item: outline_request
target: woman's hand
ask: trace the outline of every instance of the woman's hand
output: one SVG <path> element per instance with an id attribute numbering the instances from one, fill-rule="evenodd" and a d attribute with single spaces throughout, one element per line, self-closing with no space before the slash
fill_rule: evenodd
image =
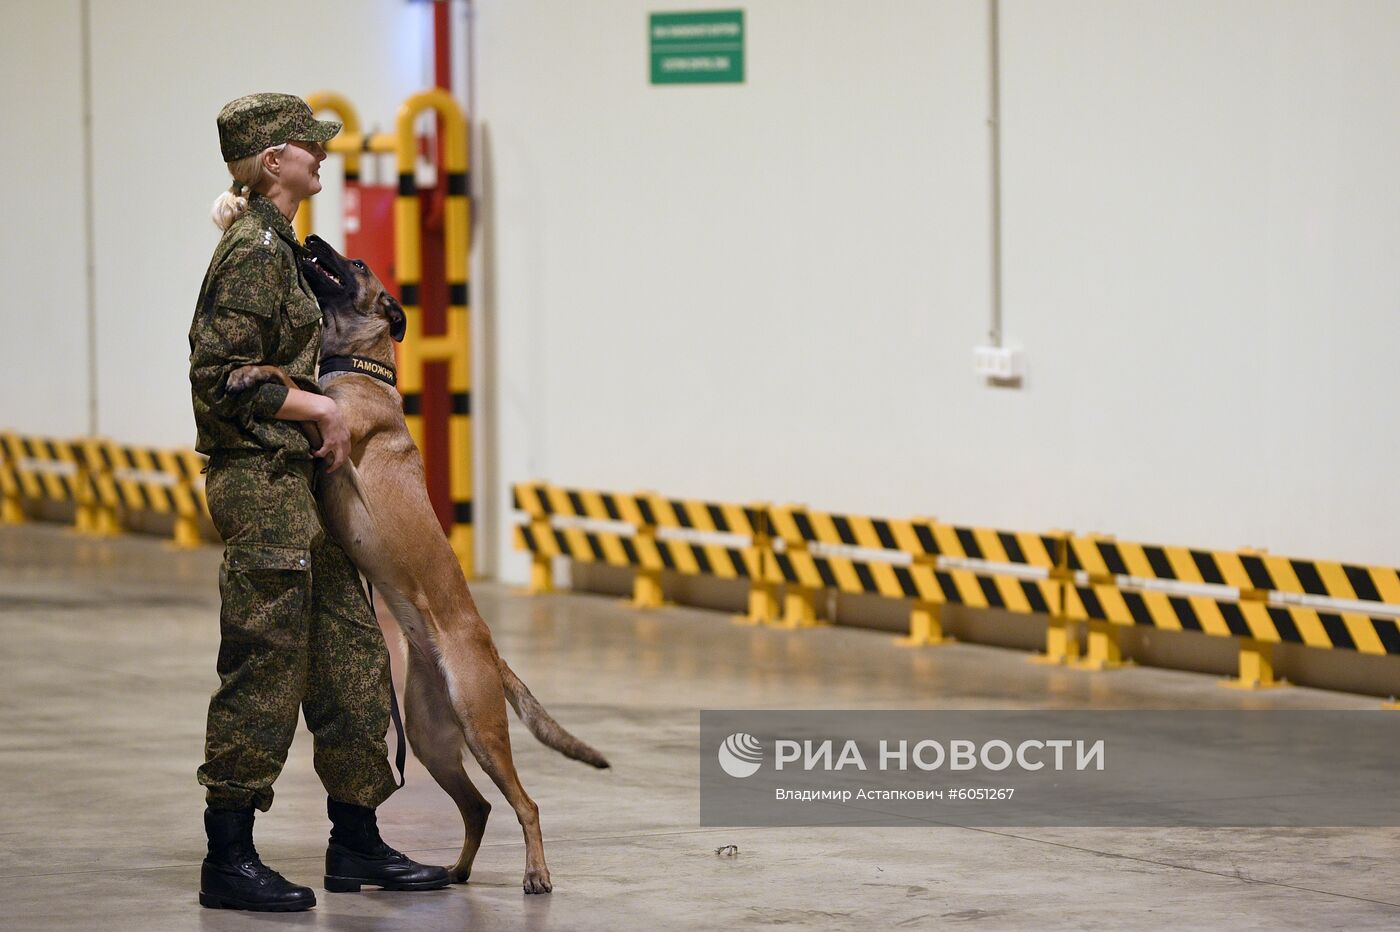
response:
<path id="1" fill-rule="evenodd" d="M 322 447 L 313 452 L 313 456 L 325 459 L 326 473 L 332 473 L 342 465 L 349 456 L 351 439 L 348 428 L 335 401 L 327 396 L 319 396 L 325 403 L 315 419 L 316 424 L 322 439 Z"/>
<path id="2" fill-rule="evenodd" d="M 351 439 L 348 427 L 335 401 L 329 397 L 295 388 L 291 388 L 284 403 L 274 416 L 283 420 L 314 422 L 321 439 L 321 446 L 313 452 L 313 456 L 324 459 L 327 473 L 333 472 L 341 466 L 349 456 Z"/>

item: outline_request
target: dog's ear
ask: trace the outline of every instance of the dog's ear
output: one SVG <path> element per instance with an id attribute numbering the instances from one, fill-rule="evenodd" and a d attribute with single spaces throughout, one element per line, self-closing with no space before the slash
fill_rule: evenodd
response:
<path id="1" fill-rule="evenodd" d="M 385 292 L 381 297 L 381 303 L 386 316 L 389 321 L 391 338 L 396 342 L 403 342 L 406 330 L 406 316 L 398 301 Z"/>

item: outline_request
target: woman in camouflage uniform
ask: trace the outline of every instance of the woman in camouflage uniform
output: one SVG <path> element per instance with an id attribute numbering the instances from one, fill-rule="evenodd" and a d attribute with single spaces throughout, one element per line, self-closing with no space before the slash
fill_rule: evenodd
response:
<path id="1" fill-rule="evenodd" d="M 341 129 L 339 122 L 317 121 L 305 101 L 287 94 L 257 94 L 231 101 L 217 117 L 222 154 L 235 181 L 214 204 L 213 218 L 224 233 L 206 273 L 190 334 L 190 374 L 199 450 L 209 456 L 207 495 L 210 514 L 227 547 L 221 572 L 221 642 L 217 665 L 221 683 L 211 699 L 200 783 L 207 788 L 208 855 L 202 866 L 200 902 L 209 907 L 286 911 L 312 908 L 315 895 L 262 864 L 252 843 L 253 808 L 267 811 L 301 710 L 314 737 L 314 766 L 327 792 L 331 830 L 325 881 L 346 890 L 365 882 L 388 889 L 437 889 L 449 883 L 445 869 L 418 864 L 381 842 L 373 810 L 397 788 L 385 757 L 391 683 L 387 650 L 353 565 L 325 531 L 313 496 L 314 456 L 333 472 L 349 455 L 349 435 L 335 403 L 316 387 L 322 313 L 297 267 L 301 248 L 289 223 L 301 201 L 319 192 L 323 145 Z M 228 373 L 247 364 L 281 366 L 299 387 L 264 383 L 242 394 L 228 390 Z M 324 446 L 312 451 L 298 421 L 315 422 Z"/>

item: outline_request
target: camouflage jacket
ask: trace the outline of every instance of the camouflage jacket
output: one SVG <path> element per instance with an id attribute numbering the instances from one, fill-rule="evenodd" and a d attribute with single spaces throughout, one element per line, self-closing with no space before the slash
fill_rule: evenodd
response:
<path id="1" fill-rule="evenodd" d="M 197 432 L 196 448 L 205 454 L 237 450 L 265 450 L 289 459 L 309 458 L 309 445 L 295 423 L 274 419 L 289 391 L 280 383 L 264 383 L 241 393 L 227 393 L 225 380 L 231 371 L 248 364 L 280 366 L 305 391 L 319 392 L 315 379 L 320 347 L 321 310 L 298 268 L 297 257 L 301 250 L 291 226 L 271 201 L 253 194 L 247 211 L 230 225 L 217 246 L 202 285 L 190 333 L 190 377 Z"/>

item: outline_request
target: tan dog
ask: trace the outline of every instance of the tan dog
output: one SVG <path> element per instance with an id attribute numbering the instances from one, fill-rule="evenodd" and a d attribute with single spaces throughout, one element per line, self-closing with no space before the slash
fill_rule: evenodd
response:
<path id="1" fill-rule="evenodd" d="M 525 893 L 547 893 L 553 888 L 544 856 L 538 808 L 522 787 L 513 764 L 505 704 L 507 699 L 536 739 L 568 756 L 603 769 L 609 766 L 601 754 L 562 729 L 498 655 L 486 623 L 477 612 L 460 565 L 441 530 L 426 490 L 421 459 L 405 425 L 400 395 L 392 383 L 394 360 L 392 340 L 402 340 L 405 324 L 404 311 L 363 262 L 346 260 L 317 236 L 308 237 L 302 269 L 324 312 L 321 387 L 337 402 L 352 439 L 351 459 L 367 501 L 360 501 L 346 468 L 322 477 L 319 495 L 328 529 L 390 606 L 408 642 L 405 725 L 413 752 L 456 803 L 465 822 L 465 842 L 459 858 L 449 869 L 455 883 L 468 880 L 490 809 L 462 766 L 464 745 L 509 801 L 522 827 L 526 845 Z M 249 366 L 230 374 L 244 387 L 286 377 L 279 368 Z"/>

